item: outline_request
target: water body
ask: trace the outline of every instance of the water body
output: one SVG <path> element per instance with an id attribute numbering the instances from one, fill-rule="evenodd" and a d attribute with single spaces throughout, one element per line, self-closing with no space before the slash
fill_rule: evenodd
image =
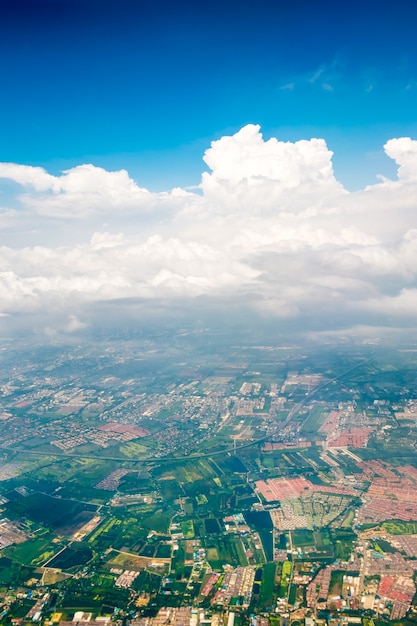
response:
<path id="1" fill-rule="evenodd" d="M 259 534 L 263 547 L 267 561 L 273 561 L 273 530 L 259 530 Z"/>

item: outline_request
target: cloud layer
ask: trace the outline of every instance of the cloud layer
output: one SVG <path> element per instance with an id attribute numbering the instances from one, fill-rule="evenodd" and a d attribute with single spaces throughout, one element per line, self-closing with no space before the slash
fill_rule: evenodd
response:
<path id="1" fill-rule="evenodd" d="M 110 172 L 92 165 L 79 165 L 55 177 L 41 168 L 9 163 L 0 163 L 0 178 L 19 192 L 0 208 L 0 225 L 3 245 L 0 249 L 0 312 L 2 322 L 13 316 L 43 316 L 49 329 L 48 315 L 63 319 L 61 327 L 74 332 L 93 322 L 87 311 L 114 300 L 122 308 L 133 302 L 173 302 L 187 309 L 195 299 L 203 297 L 217 302 L 234 300 L 250 311 L 279 319 L 322 320 L 323 329 L 330 322 L 400 326 L 417 315 L 417 142 L 409 138 L 390 139 L 384 147 L 387 156 L 397 162 L 398 179 L 384 180 L 355 193 L 348 193 L 333 175 L 332 153 L 321 138 L 286 143 L 273 138 L 265 142 L 258 126 L 248 125 L 234 135 L 214 141 L 203 157 L 210 171 L 202 174 L 200 189 L 192 192 L 178 188 L 166 193 L 152 193 L 138 186 L 125 170 Z"/>

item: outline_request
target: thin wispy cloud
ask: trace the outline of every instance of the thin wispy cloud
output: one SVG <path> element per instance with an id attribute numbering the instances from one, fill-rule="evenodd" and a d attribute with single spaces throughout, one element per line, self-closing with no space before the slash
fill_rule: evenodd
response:
<path id="1" fill-rule="evenodd" d="M 333 91 L 335 87 L 343 77 L 344 72 L 347 64 L 343 55 L 337 54 L 328 62 L 323 63 L 314 69 L 306 71 L 290 77 L 290 79 L 279 87 L 282 90 L 292 91 L 296 88 L 308 86 L 319 87 L 325 91 Z"/>

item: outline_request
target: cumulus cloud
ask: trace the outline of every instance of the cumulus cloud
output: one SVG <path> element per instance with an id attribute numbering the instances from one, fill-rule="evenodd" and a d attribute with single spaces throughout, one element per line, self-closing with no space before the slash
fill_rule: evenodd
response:
<path id="1" fill-rule="evenodd" d="M 11 163 L 0 163 L 0 178 L 3 178 L 11 180 L 23 186 L 30 186 L 37 192 L 41 192 L 51 190 L 57 193 L 61 190 L 59 184 L 57 177 L 48 174 L 43 168 Z"/>
<path id="2" fill-rule="evenodd" d="M 157 234 L 141 242 L 136 242 L 122 235 L 111 235 L 107 233 L 95 233 L 88 244 L 70 247 L 47 248 L 38 246 L 14 250 L 4 247 L 0 249 L 0 257 L 4 269 L 0 274 L 0 299 L 5 312 L 37 310 L 48 302 L 48 306 L 54 308 L 62 306 L 63 302 L 70 302 L 74 305 L 99 300 L 131 297 L 135 298 L 172 297 L 190 297 L 210 293 L 217 294 L 250 282 L 256 278 L 258 272 L 233 257 L 202 243 L 181 241 L 176 238 L 164 239 Z"/>
<path id="3" fill-rule="evenodd" d="M 204 195 L 217 211 L 221 210 L 228 213 L 232 210 L 247 213 L 251 215 L 277 213 L 281 211 L 297 212 L 313 208 L 316 204 L 321 205 L 334 196 L 342 192 L 342 186 L 335 179 L 331 160 L 332 154 L 322 139 L 303 140 L 294 143 L 288 142 L 281 142 L 274 138 L 264 141 L 258 125 L 247 125 L 232 137 L 224 137 L 212 143 L 212 147 L 205 152 L 204 159 L 212 173 L 203 173 L 201 185 Z"/>
<path id="4" fill-rule="evenodd" d="M 398 176 L 400 180 L 412 181 L 417 182 L 417 141 L 407 137 L 402 137 L 404 138 L 392 139 L 387 142 L 384 147 L 385 153 L 398 164 Z"/>
<path id="5" fill-rule="evenodd" d="M 73 333 L 85 328 L 84 311 L 93 304 L 97 310 L 107 302 L 117 302 L 121 308 L 132 302 L 170 302 L 185 309 L 198 297 L 218 302 L 234 300 L 248 310 L 269 318 L 309 320 L 350 319 L 365 327 L 373 316 L 382 328 L 386 320 L 398 320 L 415 313 L 417 286 L 417 231 L 415 221 L 417 190 L 417 142 L 409 138 L 390 139 L 384 147 L 385 153 L 398 164 L 398 179 L 384 181 L 349 194 L 334 176 L 331 152 L 322 138 L 283 143 L 276 138 L 264 139 L 258 125 L 248 125 L 233 135 L 214 141 L 203 156 L 210 171 L 202 174 L 199 193 L 178 188 L 165 193 L 152 193 L 138 185 L 124 169 L 113 173 L 92 165 L 80 165 L 53 177 L 45 169 L 7 163 L 0 165 L 0 178 L 11 180 L 22 187 L 18 207 L 9 206 L 0 213 L 0 228 L 18 233 L 24 244 L 0 247 L 0 312 L 3 322 L 15 315 L 60 316 L 63 332 Z M 46 241 L 37 244 L 39 231 L 45 234 Z"/>
<path id="6" fill-rule="evenodd" d="M 109 171 L 91 164 L 83 164 L 62 172 L 60 176 L 49 175 L 43 168 L 9 163 L 0 163 L 0 178 L 9 179 L 25 188 L 19 199 L 24 208 L 41 216 L 65 219 L 84 219 L 97 214 L 103 216 L 114 211 L 129 212 L 149 212 L 156 209 L 160 211 L 171 202 L 174 207 L 193 196 L 184 190 L 175 189 L 170 193 L 151 194 L 147 189 L 138 186 L 134 180 L 130 178 L 126 170 Z"/>

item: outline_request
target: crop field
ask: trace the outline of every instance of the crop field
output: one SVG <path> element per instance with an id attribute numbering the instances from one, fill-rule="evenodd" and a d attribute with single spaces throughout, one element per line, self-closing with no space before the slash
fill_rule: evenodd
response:
<path id="1" fill-rule="evenodd" d="M 195 481 L 191 481 L 183 484 L 182 487 L 184 493 L 191 498 L 195 498 L 199 495 L 202 494 L 207 497 L 210 493 L 218 490 L 220 488 L 212 480 L 208 479 L 205 480 L 201 479 L 196 479 Z"/>
<path id="2" fill-rule="evenodd" d="M 121 548 L 127 548 L 132 551 L 136 550 L 136 546 L 141 546 L 143 543 L 143 538 L 147 536 L 148 530 L 143 527 L 142 521 L 146 519 L 145 517 L 137 517 L 136 507 L 129 507 L 129 510 L 117 509 L 117 515 L 112 515 L 99 525 L 88 539 L 88 543 L 96 552 L 103 552 L 110 547 Z"/>
<path id="3" fill-rule="evenodd" d="M 299 548 L 314 547 L 315 545 L 314 535 L 312 530 L 301 529 L 299 530 L 291 531 L 291 540 L 294 547 Z"/>
<path id="4" fill-rule="evenodd" d="M 227 456 L 222 458 L 216 459 L 216 462 L 222 471 L 226 473 L 245 473 L 249 470 L 238 456 Z"/>
<path id="5" fill-rule="evenodd" d="M 193 539 L 195 535 L 194 528 L 194 526 L 192 520 L 186 520 L 181 522 L 181 530 L 184 535 L 185 539 Z"/>
<path id="6" fill-rule="evenodd" d="M 299 451 L 300 456 L 304 458 L 306 462 L 311 464 L 318 470 L 316 471 L 323 470 L 327 470 L 328 466 L 325 461 L 321 458 L 320 453 L 320 448 L 313 446 L 309 448 L 304 450 Z"/>
<path id="7" fill-rule="evenodd" d="M 13 562 L 11 559 L 4 557 L 0 557 L 0 585 L 9 585 L 13 577 Z"/>
<path id="8" fill-rule="evenodd" d="M 282 565 L 280 584 L 278 590 L 278 596 L 282 598 L 286 597 L 288 595 L 289 587 L 289 583 L 292 571 L 292 563 L 288 561 L 284 561 Z"/>
<path id="9" fill-rule="evenodd" d="M 51 542 L 50 544 L 51 536 L 36 539 L 32 539 L 24 543 L 6 548 L 3 552 L 5 556 L 9 557 L 13 560 L 24 565 L 30 565 L 42 555 L 48 552 L 52 552 L 53 555 L 55 550 L 51 547 Z"/>
<path id="10" fill-rule="evenodd" d="M 348 509 L 343 520 L 342 525 L 341 523 L 342 528 L 351 528 L 353 522 L 355 518 L 355 509 L 351 508 L 353 509 Z"/>
<path id="11" fill-rule="evenodd" d="M 69 569 L 76 566 L 84 565 L 90 561 L 93 555 L 92 551 L 88 548 L 80 549 L 74 549 L 70 547 L 66 547 L 54 557 L 47 562 L 47 566 L 50 567 L 60 569 Z"/>
<path id="12" fill-rule="evenodd" d="M 153 492 L 155 486 L 153 481 L 150 477 L 142 476 L 136 472 L 130 472 L 121 477 L 120 483 L 118 487 L 118 491 L 122 493 L 133 494 L 139 493 L 143 495 Z"/>
<path id="13" fill-rule="evenodd" d="M 241 565 L 247 565 L 248 561 L 246 556 L 245 551 L 241 538 L 238 536 L 225 535 L 221 537 L 215 537 L 205 540 L 205 544 L 207 552 L 207 559 L 214 570 L 222 571 L 222 563 L 230 563 L 235 562 Z"/>
<path id="14" fill-rule="evenodd" d="M 163 558 L 165 559 L 150 558 L 136 555 L 125 552 L 121 552 L 113 550 L 110 555 L 110 558 L 107 563 L 111 567 L 115 567 L 123 569 L 138 571 L 151 567 L 156 570 L 162 575 L 170 563 L 170 559 Z"/>
<path id="15" fill-rule="evenodd" d="M 342 571 L 336 570 L 332 572 L 331 577 L 329 592 L 329 596 L 338 596 L 342 593 L 343 581 L 343 577 L 346 573 Z"/>
<path id="16" fill-rule="evenodd" d="M 329 559 L 333 558 L 334 552 L 333 542 L 327 529 L 316 529 L 315 531 L 303 529 L 302 530 L 290 531 L 291 540 L 294 547 L 299 549 L 300 557 L 319 560 L 324 559 Z"/>
<path id="17" fill-rule="evenodd" d="M 152 455 L 152 451 L 148 447 L 140 443 L 133 441 L 124 444 L 119 447 L 120 454 L 130 459 L 144 459 Z"/>
<path id="18" fill-rule="evenodd" d="M 275 583 L 276 569 L 276 563 L 266 563 L 263 567 L 262 579 L 258 602 L 258 609 L 261 611 L 270 611 L 273 605 Z"/>
<path id="19" fill-rule="evenodd" d="M 335 548 L 335 556 L 342 560 L 347 560 L 350 558 L 356 538 L 356 535 L 349 529 L 345 528 L 341 528 L 333 531 L 333 544 Z"/>
<path id="20" fill-rule="evenodd" d="M 147 518 L 142 521 L 142 526 L 160 533 L 167 533 L 170 525 L 171 520 L 171 516 L 158 510 L 155 514 Z"/>
<path id="21" fill-rule="evenodd" d="M 70 535 L 93 517 L 96 510 L 95 506 L 67 500 L 55 498 L 42 493 L 35 493 L 25 496 L 15 491 L 8 494 L 9 501 L 7 505 L 8 512 L 13 516 L 20 517 L 27 517 L 47 526 L 52 527 L 62 534 L 66 534 Z"/>
<path id="22" fill-rule="evenodd" d="M 320 427 L 324 422 L 329 412 L 325 410 L 320 406 L 315 405 L 308 413 L 303 426 L 303 432 L 307 434 L 317 433 Z"/>
<path id="23" fill-rule="evenodd" d="M 158 480 L 159 488 L 164 499 L 171 503 L 174 500 L 178 499 L 178 497 L 184 495 L 184 491 L 175 479 L 176 478 L 166 478 L 168 479 Z"/>

